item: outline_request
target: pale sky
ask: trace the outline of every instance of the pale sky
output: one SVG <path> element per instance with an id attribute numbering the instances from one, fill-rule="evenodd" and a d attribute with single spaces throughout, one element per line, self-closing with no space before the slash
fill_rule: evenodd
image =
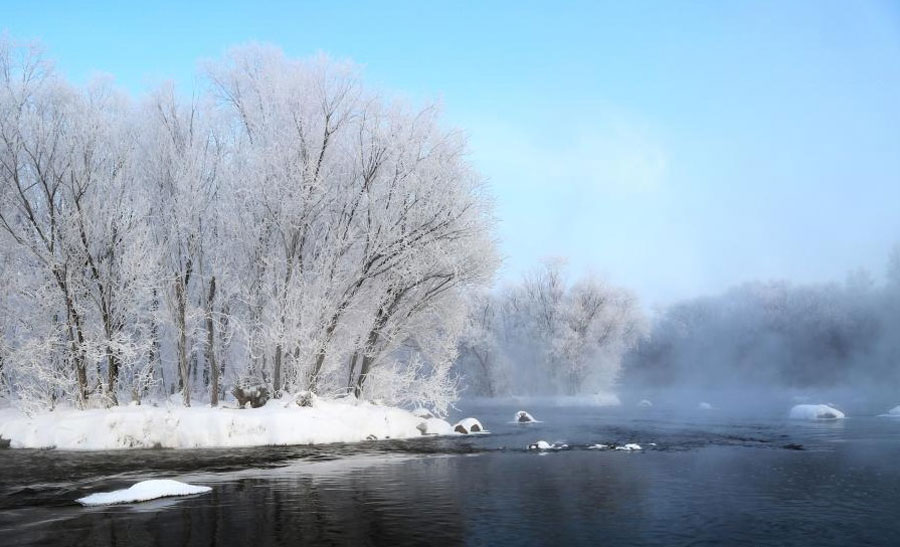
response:
<path id="1" fill-rule="evenodd" d="M 185 7 L 179 2 L 156 2 L 148 9 L 113 1 L 76 9 L 65 2 L 0 2 L 0 27 L 17 39 L 39 39 L 64 75 L 81 83 L 97 72 L 112 74 L 121 86 L 137 94 L 168 78 L 187 91 L 196 84 L 197 60 L 220 56 L 228 47 L 250 41 L 271 42 L 293 57 L 322 52 L 359 63 L 368 84 L 416 102 L 440 98 L 447 123 L 469 133 L 473 163 L 490 182 L 496 199 L 503 267 L 499 278 L 512 280 L 547 256 L 567 256 L 573 276 L 589 271 L 636 290 L 647 306 L 718 291 L 748 280 L 784 278 L 802 282 L 842 281 L 849 271 L 863 266 L 880 280 L 890 247 L 900 240 L 900 3 L 855 1 L 763 2 L 443 2 L 373 2 L 332 6 L 330 2 L 213 2 Z"/>

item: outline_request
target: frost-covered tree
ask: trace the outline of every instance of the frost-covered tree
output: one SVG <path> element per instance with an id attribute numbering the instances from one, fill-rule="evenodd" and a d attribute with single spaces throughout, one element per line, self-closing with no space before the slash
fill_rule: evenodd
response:
<path id="1" fill-rule="evenodd" d="M 490 396 L 498 393 L 498 382 L 507 393 L 580 394 L 609 389 L 617 379 L 624 353 L 636 344 L 644 329 L 644 320 L 635 297 L 627 290 L 613 286 L 590 276 L 569 284 L 559 261 L 551 261 L 524 277 L 522 282 L 493 297 L 488 296 L 472 309 L 469 330 L 461 342 L 460 368 L 467 373 L 472 391 Z"/>
<path id="2" fill-rule="evenodd" d="M 58 78 L 36 49 L 2 40 L 0 50 L 0 268 L 9 279 L 0 302 L 0 373 L 12 396 L 51 403 L 70 400 L 80 405 L 119 403 L 126 394 L 137 403 L 150 391 L 168 395 L 177 391 L 186 406 L 198 397 L 216 406 L 227 386 L 262 383 L 273 393 L 306 390 L 446 408 L 457 392 L 452 366 L 466 315 L 466 293 L 488 284 L 497 263 L 492 236 L 491 203 L 478 176 L 466 162 L 466 144 L 460 133 L 442 128 L 437 107 L 414 108 L 364 89 L 356 67 L 322 58 L 290 60 L 274 47 L 240 47 L 207 68 L 207 87 L 188 99 L 167 84 L 135 104 L 101 83 L 78 89 Z"/>

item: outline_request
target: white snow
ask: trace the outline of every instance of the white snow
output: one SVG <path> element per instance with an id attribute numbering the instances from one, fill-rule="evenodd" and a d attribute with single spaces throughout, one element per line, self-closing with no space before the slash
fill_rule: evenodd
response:
<path id="1" fill-rule="evenodd" d="M 531 414 L 524 410 L 520 410 L 515 414 L 514 421 L 517 423 L 529 423 L 536 422 L 535 418 Z"/>
<path id="2" fill-rule="evenodd" d="M 614 450 L 627 451 L 633 451 L 642 450 L 642 448 L 639 444 L 633 443 L 628 443 L 622 446 L 616 446 Z"/>
<path id="3" fill-rule="evenodd" d="M 156 479 L 139 482 L 126 489 L 102 493 L 97 493 L 75 500 L 81 504 L 87 506 L 104 505 L 139 502 L 147 501 L 165 497 L 195 495 L 209 492 L 212 488 L 205 486 L 198 486 L 167 479 Z"/>
<path id="4" fill-rule="evenodd" d="M 423 407 L 418 407 L 412 411 L 413 415 L 424 419 L 435 418 L 434 414 L 429 410 Z"/>
<path id="5" fill-rule="evenodd" d="M 379 439 L 419 437 L 422 433 L 417 427 L 424 420 L 405 410 L 346 399 L 336 400 L 318 399 L 315 407 L 303 408 L 276 399 L 257 409 L 212 408 L 205 406 L 185 407 L 170 405 L 157 407 L 147 405 L 85 410 L 57 410 L 30 417 L 12 408 L 0 409 L 0 437 L 10 440 L 10 448 L 54 448 L 72 450 L 103 450 L 129 448 L 194 448 L 310 444 L 363 441 L 371 435 Z"/>
<path id="6" fill-rule="evenodd" d="M 527 450 L 537 450 L 541 451 L 550 450 L 564 450 L 569 448 L 567 444 L 561 443 L 549 443 L 543 440 L 540 440 L 527 446 Z"/>
<path id="7" fill-rule="evenodd" d="M 447 421 L 437 418 L 432 417 L 424 420 L 419 424 L 417 425 L 417 429 L 424 435 L 451 435 L 455 433 L 453 427 Z"/>
<path id="8" fill-rule="evenodd" d="M 648 408 L 653 406 L 652 402 L 646 399 L 642 399 L 644 400 L 639 401 L 637 406 L 645 408 Z"/>
<path id="9" fill-rule="evenodd" d="M 711 404 L 706 402 L 700 402 L 698 406 L 699 409 L 704 410 L 712 410 L 713 408 Z"/>
<path id="10" fill-rule="evenodd" d="M 475 418 L 470 417 L 462 420 L 453 425 L 453 430 L 459 433 L 467 434 L 474 433 L 485 432 L 485 430 L 481 423 Z"/>
<path id="11" fill-rule="evenodd" d="M 829 405 L 821 404 L 800 404 L 793 407 L 790 412 L 790 418 L 800 420 L 833 420 L 845 418 L 845 414 Z"/>
<path id="12" fill-rule="evenodd" d="M 588 444 L 587 449 L 592 450 L 605 450 L 611 447 L 607 446 L 609 445 L 602 444 L 596 443 L 598 444 L 589 445 Z"/>

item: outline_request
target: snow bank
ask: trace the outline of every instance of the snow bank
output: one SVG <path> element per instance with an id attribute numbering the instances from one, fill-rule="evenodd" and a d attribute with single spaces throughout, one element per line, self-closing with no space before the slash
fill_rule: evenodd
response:
<path id="1" fill-rule="evenodd" d="M 0 437 L 10 440 L 11 448 L 53 448 L 77 450 L 102 450 L 128 448 L 197 448 L 308 444 L 362 441 L 371 436 L 380 439 L 418 437 L 421 433 L 417 426 L 424 420 L 405 410 L 356 401 L 319 399 L 314 407 L 304 408 L 282 400 L 273 400 L 263 407 L 255 409 L 237 409 L 198 407 L 187 408 L 178 406 L 156 407 L 144 405 L 88 410 L 59 410 L 29 417 L 13 409 L 0 409 Z"/>
<path id="2" fill-rule="evenodd" d="M 516 413 L 514 420 L 517 423 L 531 423 L 536 422 L 535 418 L 531 414 L 523 410 L 521 410 Z"/>
<path id="3" fill-rule="evenodd" d="M 845 418 L 845 414 L 839 410 L 827 405 L 821 404 L 799 404 L 792 408 L 790 414 L 790 419 L 805 420 L 832 420 Z"/>
<path id="4" fill-rule="evenodd" d="M 87 506 L 105 505 L 148 501 L 165 497 L 194 495 L 210 492 L 211 487 L 192 485 L 173 480 L 162 479 L 160 480 L 148 480 L 137 483 L 129 488 L 105 493 L 97 493 L 75 500 L 81 504 Z"/>

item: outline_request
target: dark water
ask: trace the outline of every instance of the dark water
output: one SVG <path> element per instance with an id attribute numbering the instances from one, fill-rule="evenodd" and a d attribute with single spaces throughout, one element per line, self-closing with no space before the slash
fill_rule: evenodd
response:
<path id="1" fill-rule="evenodd" d="M 185 451 L 161 450 L 94 453 L 0 450 L 0 545 L 301 545 L 305 544 L 442 545 L 900 545 L 900 420 L 859 416 L 833 423 L 798 423 L 780 419 L 723 417 L 712 411 L 670 417 L 662 408 L 637 413 L 605 408 L 528 408 L 542 423 L 524 426 L 510 423 L 516 407 L 487 406 L 464 409 L 479 418 L 493 433 L 479 436 L 307 447 Z M 112 507 L 82 508 L 73 500 L 89 493 L 126 487 L 138 480 L 167 477 L 214 487 L 211 494 Z M 538 439 L 569 444 L 571 449 L 541 455 L 523 448 Z M 586 450 L 587 444 L 638 442 L 646 448 L 640 452 Z"/>

